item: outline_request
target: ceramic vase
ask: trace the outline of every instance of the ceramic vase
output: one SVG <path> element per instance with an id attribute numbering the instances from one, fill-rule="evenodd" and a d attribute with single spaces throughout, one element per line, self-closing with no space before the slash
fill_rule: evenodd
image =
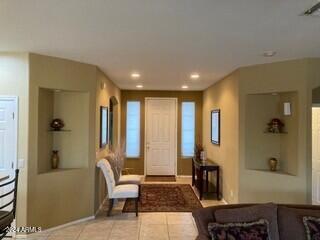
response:
<path id="1" fill-rule="evenodd" d="M 278 160 L 275 158 L 270 158 L 269 161 L 269 166 L 271 171 L 276 171 L 277 169 Z"/>
<path id="2" fill-rule="evenodd" d="M 206 152 L 205 151 L 201 151 L 200 153 L 200 157 L 201 161 L 205 161 L 206 159 Z"/>
<path id="3" fill-rule="evenodd" d="M 59 156 L 58 151 L 52 151 L 52 155 L 51 159 L 52 169 L 57 169 L 59 164 Z"/>

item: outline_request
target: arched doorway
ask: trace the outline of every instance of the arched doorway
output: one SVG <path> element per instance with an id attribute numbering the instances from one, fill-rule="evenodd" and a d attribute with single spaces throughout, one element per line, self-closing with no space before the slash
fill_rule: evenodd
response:
<path id="1" fill-rule="evenodd" d="M 112 96 L 109 100 L 109 107 L 110 111 L 109 116 L 109 145 L 110 149 L 113 149 L 118 143 L 118 126 L 119 108 L 119 103 L 116 97 Z"/>

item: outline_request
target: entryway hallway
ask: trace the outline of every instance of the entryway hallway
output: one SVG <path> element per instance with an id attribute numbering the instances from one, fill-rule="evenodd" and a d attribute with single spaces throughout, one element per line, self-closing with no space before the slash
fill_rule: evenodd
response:
<path id="1" fill-rule="evenodd" d="M 38 234 L 34 234 L 26 239 L 31 240 L 109 240 L 147 240 L 151 239 L 158 240 L 194 240 L 197 235 L 197 229 L 193 218 L 191 212 L 182 212 L 144 213 L 140 213 L 138 218 L 134 213 L 122 213 L 123 206 L 126 201 L 118 201 L 115 205 L 112 212 L 112 216 L 106 217 L 108 206 L 108 201 L 105 201 L 95 219 L 86 221 L 53 231 L 46 231 Z M 191 178 L 187 177 L 177 177 L 177 182 L 169 182 L 165 184 L 191 184 Z M 203 200 L 201 202 L 204 207 L 224 204 L 224 201 L 210 200 Z M 145 184 L 163 184 L 163 182 L 142 182 Z"/>

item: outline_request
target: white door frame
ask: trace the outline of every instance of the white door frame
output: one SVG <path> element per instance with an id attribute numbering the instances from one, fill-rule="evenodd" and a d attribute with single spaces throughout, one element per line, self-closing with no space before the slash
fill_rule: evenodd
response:
<path id="1" fill-rule="evenodd" d="M 0 101 L 12 101 L 14 104 L 14 142 L 15 146 L 14 147 L 15 150 L 14 155 L 14 159 L 13 164 L 14 162 L 13 170 L 17 168 L 18 166 L 18 128 L 19 110 L 19 105 L 18 96 L 14 96 L 0 95 Z"/>
<path id="2" fill-rule="evenodd" d="M 177 176 L 177 149 L 178 121 L 178 100 L 177 98 L 163 97 L 146 97 L 144 101 L 145 111 L 145 115 L 144 120 L 145 118 L 144 131 L 144 176 L 148 175 L 147 174 L 147 140 L 146 142 L 147 136 L 147 106 L 147 100 L 174 100 L 175 104 L 175 119 L 176 117 L 175 125 L 174 150 L 174 168 L 175 176 Z"/>

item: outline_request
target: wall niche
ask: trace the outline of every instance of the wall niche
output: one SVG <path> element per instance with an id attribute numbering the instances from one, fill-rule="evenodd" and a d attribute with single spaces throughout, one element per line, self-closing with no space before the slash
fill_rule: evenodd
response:
<path id="1" fill-rule="evenodd" d="M 66 91 L 62 90 L 39 88 L 38 124 L 38 174 L 57 171 L 84 168 L 88 168 L 89 158 L 89 94 L 85 92 Z M 56 118 L 62 119 L 65 125 L 61 131 L 53 131 L 50 126 L 51 121 Z M 52 169 L 51 157 L 54 150 L 58 151 L 58 154 L 60 159 L 58 169 Z"/>
<path id="2" fill-rule="evenodd" d="M 282 174 L 297 175 L 298 154 L 297 149 L 299 123 L 298 122 L 298 96 L 297 92 L 282 92 L 278 93 L 270 93 L 248 94 L 246 97 L 246 108 L 245 151 L 246 158 L 245 165 L 247 170 L 270 171 L 269 162 L 269 158 L 276 158 L 278 161 L 278 165 L 277 169 L 274 173 Z M 281 133 L 270 133 L 267 131 L 268 127 L 268 123 L 274 118 L 278 118 L 284 123 L 284 127 Z M 291 115 L 284 115 L 284 103 L 289 102 L 291 106 Z"/>

